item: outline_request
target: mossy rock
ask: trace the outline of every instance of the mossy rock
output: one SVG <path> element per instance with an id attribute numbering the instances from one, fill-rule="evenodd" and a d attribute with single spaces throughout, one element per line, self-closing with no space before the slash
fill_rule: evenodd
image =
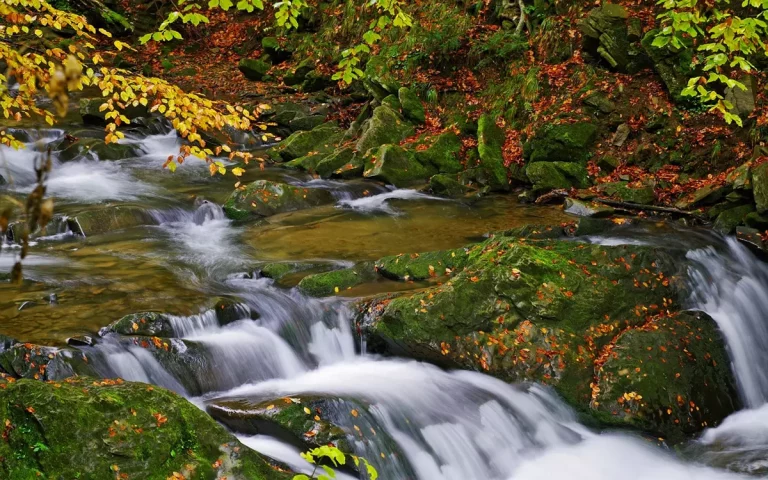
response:
<path id="1" fill-rule="evenodd" d="M 764 213 L 768 211 L 768 163 L 764 163 L 752 169 L 752 182 L 755 201 L 758 213 Z"/>
<path id="2" fill-rule="evenodd" d="M 358 152 L 366 152 L 372 148 L 375 148 L 385 144 L 399 144 L 402 140 L 411 135 L 413 131 L 413 127 L 403 122 L 396 112 L 390 108 L 382 105 L 374 109 L 372 117 L 363 124 L 360 137 L 356 144 L 356 148 Z"/>
<path id="3" fill-rule="evenodd" d="M 87 237 L 142 225 L 148 225 L 155 224 L 156 220 L 152 217 L 148 211 L 140 207 L 136 207 L 128 205 L 94 208 L 80 212 L 74 217 L 68 218 L 69 229 L 76 234 Z"/>
<path id="4" fill-rule="evenodd" d="M 429 177 L 436 173 L 431 165 L 422 165 L 416 158 L 415 154 L 396 145 L 385 144 L 373 152 L 373 164 L 363 172 L 363 176 L 367 178 L 373 178 L 398 187 L 404 187 L 426 182 Z"/>
<path id="5" fill-rule="evenodd" d="M 693 48 L 683 48 L 676 51 L 669 48 L 659 48 L 652 45 L 659 32 L 656 28 L 645 33 L 641 41 L 642 46 L 646 54 L 650 59 L 654 69 L 665 85 L 671 97 L 677 103 L 690 104 L 694 102 L 688 97 L 684 97 L 681 93 L 687 85 L 688 80 L 694 73 Z M 691 39 L 684 39 L 683 41 L 692 45 Z"/>
<path id="6" fill-rule="evenodd" d="M 495 118 L 488 115 L 482 115 L 478 121 L 478 150 L 480 161 L 480 166 L 488 172 L 490 179 L 490 186 L 492 190 L 499 191 L 508 191 L 510 187 L 507 168 L 504 166 L 503 149 L 505 138 L 503 130 L 496 125 Z"/>
<path id="7" fill-rule="evenodd" d="M 381 100 L 381 104 L 386 106 L 390 108 L 395 111 L 400 111 L 402 106 L 399 99 L 397 95 L 391 94 Z"/>
<path id="8" fill-rule="evenodd" d="M 8 375 L 15 378 L 24 378 L 38 380 L 59 380 L 77 375 L 95 375 L 95 371 L 82 352 L 71 348 L 61 348 L 36 345 L 28 343 L 14 343 L 10 345 L 5 342 L 4 348 L 0 353 L 0 369 Z"/>
<path id="9" fill-rule="evenodd" d="M 431 176 L 429 187 L 431 192 L 437 195 L 453 198 L 458 198 L 466 195 L 472 190 L 458 181 L 455 175 L 441 174 Z"/>
<path id="10" fill-rule="evenodd" d="M 283 76 L 283 83 L 287 86 L 294 86 L 302 84 L 306 79 L 307 75 L 315 69 L 315 62 L 311 59 L 305 59 L 294 69 Z"/>
<path id="11" fill-rule="evenodd" d="M 335 83 L 329 76 L 322 74 L 315 70 L 308 73 L 301 85 L 302 91 L 307 92 L 317 92 L 333 86 Z"/>
<path id="12" fill-rule="evenodd" d="M 404 117 L 419 124 L 422 124 L 426 122 L 426 115 L 424 107 L 421 101 L 413 91 L 405 87 L 403 87 L 398 90 L 398 97 Z"/>
<path id="13" fill-rule="evenodd" d="M 588 172 L 583 165 L 566 162 L 538 162 L 528 164 L 525 171 L 529 180 L 533 185 L 533 192 L 535 196 L 556 189 L 585 188 L 589 186 Z"/>
<path id="14" fill-rule="evenodd" d="M 348 164 L 354 158 L 354 150 L 350 147 L 346 147 L 337 150 L 327 155 L 318 162 L 315 168 L 315 172 L 323 178 L 328 178 L 334 174 L 334 172 Z"/>
<path id="15" fill-rule="evenodd" d="M 597 137 L 597 128 L 593 123 L 587 122 L 566 124 L 548 124 L 537 131 L 533 139 L 524 145 L 524 156 L 530 162 L 586 162 L 590 156 L 590 148 Z"/>
<path id="16" fill-rule="evenodd" d="M 681 305 L 688 297 L 676 263 L 667 251 L 657 248 L 633 246 L 604 246 L 553 240 L 521 240 L 515 237 L 500 234 L 482 243 L 469 247 L 463 269 L 443 284 L 406 296 L 363 304 L 361 310 L 366 312 L 361 324 L 380 352 L 410 357 L 450 367 L 480 370 L 509 382 L 534 381 L 553 386 L 563 398 L 580 411 L 609 423 L 594 396 L 601 392 L 590 387 L 596 371 L 611 365 L 613 353 L 633 356 L 632 369 L 641 368 L 647 345 L 626 350 L 617 348 L 617 334 L 654 331 L 654 326 L 664 327 L 669 319 L 668 305 Z M 732 379 L 724 354 L 716 364 L 701 354 L 687 382 L 695 386 L 696 396 L 685 399 L 704 404 L 711 399 L 735 398 Z M 692 432 L 688 426 L 641 420 L 626 422 L 656 435 L 679 439 Z M 636 379 L 624 385 L 616 397 L 635 391 L 647 398 L 664 394 L 665 383 L 659 383 L 653 392 Z M 706 425 L 714 426 L 738 407 L 728 401 L 715 411 L 715 403 L 707 403 Z M 714 357 L 723 351 L 723 343 L 710 324 L 691 325 L 707 334 L 707 347 Z M 690 331 L 681 329 L 672 333 L 679 343 L 691 340 Z M 699 432 L 704 427 L 700 422 L 692 427 Z M 716 383 L 708 383 L 709 378 L 721 379 Z"/>
<path id="17" fill-rule="evenodd" d="M 284 162 L 308 155 L 311 152 L 326 152 L 335 147 L 335 143 L 341 140 L 343 132 L 335 123 L 325 123 L 309 131 L 302 131 L 294 133 L 280 143 L 274 150 Z"/>
<path id="18" fill-rule="evenodd" d="M 108 332 L 111 332 L 123 335 L 132 335 L 166 337 L 173 337 L 174 333 L 172 325 L 168 317 L 161 313 L 155 312 L 145 312 L 127 315 L 109 325 L 103 328 L 100 334 L 104 335 Z"/>
<path id="19" fill-rule="evenodd" d="M 655 201 L 655 193 L 653 187 L 649 186 L 634 187 L 626 186 L 620 186 L 615 193 L 622 201 L 644 205 L 652 205 Z"/>
<path id="20" fill-rule="evenodd" d="M 331 194 L 325 190 L 304 188 L 265 180 L 259 180 L 248 185 L 244 188 L 235 190 L 226 202 L 223 208 L 226 215 L 233 220 L 244 220 L 251 218 L 267 217 L 279 213 L 294 211 L 313 207 L 334 202 Z"/>
<path id="21" fill-rule="evenodd" d="M 440 251 L 417 254 L 403 254 L 385 257 L 376 261 L 375 266 L 378 273 L 384 277 L 398 281 L 423 280 L 453 273 L 453 271 L 462 269 L 467 262 L 467 253 L 463 248 L 454 250 Z"/>
<path id="22" fill-rule="evenodd" d="M 285 276 L 292 273 L 305 271 L 314 269 L 318 267 L 318 264 L 314 263 L 292 262 L 274 262 L 261 266 L 259 269 L 259 273 L 264 277 L 278 281 Z"/>
<path id="23" fill-rule="evenodd" d="M 0 471 L 3 477 L 13 479 L 50 478 L 112 478 L 121 474 L 133 478 L 165 480 L 177 472 L 190 479 L 232 478 L 246 480 L 287 480 L 290 475 L 276 470 L 257 454 L 244 446 L 208 415 L 181 397 L 162 388 L 116 380 L 97 381 L 83 378 L 54 383 L 25 380 L 10 382 L 4 379 L 0 395 L 0 415 L 9 427 L 4 441 L 0 445 Z"/>
<path id="24" fill-rule="evenodd" d="M 291 50 L 286 48 L 282 48 L 277 38 L 273 37 L 264 37 L 261 42 L 263 51 L 272 59 L 273 63 L 277 64 L 285 61 L 291 58 L 292 54 Z"/>
<path id="25" fill-rule="evenodd" d="M 416 152 L 416 158 L 424 165 L 432 165 L 440 173 L 457 173 L 464 170 L 460 160 L 460 154 L 462 147 L 461 139 L 452 130 L 439 135 L 428 149 Z"/>
<path id="26" fill-rule="evenodd" d="M 317 164 L 326 157 L 324 153 L 311 153 L 305 156 L 300 157 L 290 161 L 283 164 L 284 167 L 288 168 L 301 170 L 309 172 L 314 172 Z"/>
<path id="27" fill-rule="evenodd" d="M 307 295 L 315 297 L 330 296 L 358 285 L 374 280 L 377 276 L 372 262 L 364 262 L 354 267 L 316 274 L 308 276 L 301 280 L 298 287 L 301 291 Z"/>
<path id="28" fill-rule="evenodd" d="M 591 407 L 606 424 L 629 426 L 676 441 L 695 435 L 703 429 L 715 425 L 732 412 L 740 408 L 737 391 L 729 368 L 730 362 L 717 324 L 707 315 L 697 312 L 684 312 L 669 318 L 659 319 L 652 327 L 630 330 L 620 334 L 607 359 L 597 370 L 596 392 Z"/>
<path id="29" fill-rule="evenodd" d="M 239 62 L 238 67 L 240 71 L 248 80 L 255 81 L 262 81 L 272 67 L 270 63 L 259 59 L 252 59 L 244 58 Z"/>
<path id="30" fill-rule="evenodd" d="M 755 208 L 752 204 L 747 204 L 728 209 L 723 211 L 718 215 L 713 227 L 716 230 L 725 235 L 733 233 L 739 225 L 742 225 L 745 221 L 748 215 L 755 212 Z"/>
<path id="31" fill-rule="evenodd" d="M 289 122 L 288 124 L 292 131 L 305 131 L 314 129 L 325 123 L 325 115 L 308 115 L 306 116 L 298 116 Z"/>

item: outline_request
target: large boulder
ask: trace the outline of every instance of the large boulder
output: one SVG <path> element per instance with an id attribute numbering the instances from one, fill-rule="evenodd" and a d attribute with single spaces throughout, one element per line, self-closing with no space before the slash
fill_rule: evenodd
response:
<path id="1" fill-rule="evenodd" d="M 714 425 L 738 408 L 734 385 L 722 339 L 712 319 L 675 312 L 674 308 L 688 297 L 682 282 L 677 279 L 678 267 L 668 252 L 656 248 L 629 246 L 610 247 L 564 241 L 521 239 L 501 234 L 468 249 L 462 260 L 463 267 L 449 281 L 416 293 L 362 304 L 359 320 L 369 336 L 369 345 L 383 353 L 407 356 L 448 366 L 483 371 L 506 381 L 535 381 L 551 385 L 574 407 L 606 423 L 633 426 L 656 435 L 676 439 Z"/>
<path id="2" fill-rule="evenodd" d="M 768 163 L 764 163 L 752 169 L 752 179 L 753 191 L 758 213 L 764 213 L 768 211 Z"/>
<path id="3" fill-rule="evenodd" d="M 404 122 L 395 111 L 388 107 L 383 105 L 374 109 L 372 117 L 363 124 L 360 137 L 356 144 L 357 151 L 363 153 L 368 152 L 371 148 L 375 148 L 385 144 L 399 144 L 402 140 L 411 135 L 413 131 L 413 127 Z"/>
<path id="4" fill-rule="evenodd" d="M 434 141 L 430 147 L 425 150 L 416 152 L 417 159 L 424 165 L 430 164 L 441 173 L 457 173 L 463 170 L 460 157 L 462 146 L 461 140 L 456 133 L 452 131 L 448 131 L 439 135 Z"/>
<path id="5" fill-rule="evenodd" d="M 676 50 L 668 46 L 660 47 L 654 46 L 653 43 L 659 31 L 654 29 L 647 32 L 642 39 L 641 43 L 655 70 L 661 78 L 674 101 L 678 103 L 686 103 L 686 97 L 682 97 L 682 91 L 687 85 L 688 80 L 693 74 L 694 64 L 692 59 L 694 50 L 693 48 L 688 48 Z M 683 40 L 689 42 L 690 40 L 685 39 Z"/>
<path id="6" fill-rule="evenodd" d="M 395 145 L 386 144 L 373 151 L 373 163 L 364 171 L 363 176 L 367 178 L 373 178 L 398 187 L 403 187 L 426 182 L 430 176 L 436 173 L 435 169 L 430 165 L 422 165 L 417 159 L 414 153 Z"/>
<path id="7" fill-rule="evenodd" d="M 47 383 L 31 380 L 0 379 L 0 417 L 5 421 L 5 433 L 0 446 L 0 476 L 11 479 L 44 478 L 142 478 L 162 480 L 169 478 L 205 479 L 220 478 L 259 480 L 286 479 L 290 476 L 273 468 L 255 452 L 245 447 L 204 412 L 181 397 L 162 388 L 139 383 L 81 378 L 55 383 Z"/>
<path id="8" fill-rule="evenodd" d="M 224 212 L 230 219 L 239 220 L 266 217 L 279 213 L 294 211 L 313 207 L 333 202 L 333 197 L 328 191 L 294 186 L 265 180 L 258 180 L 234 191 L 223 206 Z"/>
<path id="9" fill-rule="evenodd" d="M 319 161 L 315 167 L 315 172 L 323 178 L 328 178 L 334 174 L 339 169 L 351 162 L 354 156 L 354 150 L 350 147 L 346 147 L 337 150 L 325 156 Z"/>
<path id="10" fill-rule="evenodd" d="M 326 123 L 307 131 L 300 131 L 291 135 L 280 143 L 274 150 L 278 155 L 281 160 L 288 161 L 308 155 L 311 152 L 320 152 L 327 151 L 334 147 L 336 142 L 340 141 L 343 131 L 334 123 Z"/>
<path id="11" fill-rule="evenodd" d="M 152 216 L 146 209 L 139 207 L 127 205 L 118 205 L 116 206 L 103 206 L 96 208 L 91 208 L 81 211 L 67 220 L 69 229 L 74 233 L 85 237 L 112 232 L 123 229 L 144 225 L 149 225 L 156 224 L 156 220 Z"/>
<path id="12" fill-rule="evenodd" d="M 370 262 L 364 262 L 353 267 L 344 269 L 335 270 L 328 272 L 310 275 L 301 280 L 297 288 L 307 295 L 317 297 L 333 295 L 358 285 L 364 283 L 374 280 L 376 276 L 373 264 Z"/>
<path id="13" fill-rule="evenodd" d="M 489 175 L 491 189 L 497 191 L 508 191 L 510 188 L 510 183 L 508 177 L 508 171 L 504 164 L 503 149 L 505 138 L 503 130 L 497 126 L 495 118 L 488 115 L 482 115 L 478 121 L 478 151 L 480 159 L 480 167 L 484 169 Z"/>
<path id="14" fill-rule="evenodd" d="M 531 163 L 541 161 L 582 162 L 586 162 L 590 156 L 590 148 L 597 137 L 597 127 L 591 122 L 578 122 L 567 124 L 548 124 L 538 130 L 533 138 L 524 145 L 524 156 Z"/>
<path id="15" fill-rule="evenodd" d="M 426 119 L 424 106 L 418 96 L 411 90 L 405 87 L 401 87 L 398 91 L 398 98 L 403 114 L 405 118 L 417 123 L 421 124 L 425 123 Z"/>

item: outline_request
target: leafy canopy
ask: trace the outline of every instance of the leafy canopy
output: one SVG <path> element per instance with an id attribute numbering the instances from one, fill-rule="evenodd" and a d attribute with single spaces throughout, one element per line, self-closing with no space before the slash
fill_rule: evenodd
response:
<path id="1" fill-rule="evenodd" d="M 653 46 L 678 51 L 691 48 L 703 55 L 702 68 L 703 74 L 690 78 L 687 86 L 681 93 L 686 96 L 697 97 L 713 111 L 720 112 L 729 124 L 733 122 L 741 126 L 743 121 L 732 111 L 734 107 L 722 94 L 724 88 L 747 90 L 746 86 L 734 77 L 756 70 L 752 62 L 757 54 L 768 54 L 768 0 L 660 0 L 656 3 L 665 9 L 659 16 L 662 28 L 654 40 Z"/>

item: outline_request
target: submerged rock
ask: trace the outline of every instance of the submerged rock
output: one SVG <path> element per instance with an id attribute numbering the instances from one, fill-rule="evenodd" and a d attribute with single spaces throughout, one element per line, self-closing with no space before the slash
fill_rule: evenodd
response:
<path id="1" fill-rule="evenodd" d="M 267 217 L 279 213 L 287 212 L 309 208 L 334 202 L 331 194 L 325 190 L 304 188 L 265 180 L 258 180 L 240 189 L 235 190 L 223 206 L 225 214 L 233 220 L 244 220 L 250 218 Z"/>
<path id="2" fill-rule="evenodd" d="M 455 175 L 439 174 L 431 177 L 429 187 L 434 194 L 443 196 L 456 198 L 461 197 L 469 193 L 472 190 L 458 181 Z"/>
<path id="3" fill-rule="evenodd" d="M 129 478 L 167 479 L 178 473 L 189 479 L 220 478 L 259 480 L 287 479 L 290 475 L 276 470 L 257 454 L 243 445 L 205 413 L 179 396 L 162 388 L 116 380 L 95 380 L 85 378 L 67 380 L 60 383 L 46 383 L 29 380 L 10 381 L 2 379 L 0 393 L 0 417 L 6 420 L 6 435 L 0 445 L 0 468 L 3 478 L 113 478 L 117 475 L 125 475 Z"/>
<path id="4" fill-rule="evenodd" d="M 381 352 L 429 361 L 450 367 L 476 369 L 508 381 L 535 381 L 552 385 L 572 406 L 604 422 L 628 424 L 657 435 L 676 439 L 714 425 L 736 409 L 734 384 L 720 336 L 711 319 L 676 314 L 673 309 L 687 298 L 671 256 L 657 248 L 630 246 L 611 247 L 550 240 L 523 240 L 502 234 L 468 249 L 462 268 L 447 282 L 411 295 L 365 303 L 360 321 L 373 345 Z M 663 342 L 671 357 L 665 362 L 646 348 Z M 609 419 L 605 412 L 632 406 L 631 410 Z M 660 422 L 653 412 L 666 412 L 669 407 L 674 410 Z M 678 394 L 687 406 L 690 402 L 698 408 L 684 409 L 678 406 Z M 605 384 L 594 384 L 594 377 Z"/>

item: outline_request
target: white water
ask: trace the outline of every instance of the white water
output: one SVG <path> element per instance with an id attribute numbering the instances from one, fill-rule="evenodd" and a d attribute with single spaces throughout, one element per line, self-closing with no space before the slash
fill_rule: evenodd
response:
<path id="1" fill-rule="evenodd" d="M 338 205 L 343 208 L 347 208 L 365 213 L 383 212 L 389 214 L 396 214 L 399 212 L 389 204 L 390 200 L 423 200 L 446 201 L 444 198 L 431 196 L 415 190 L 405 189 L 399 189 L 390 192 L 382 193 L 367 197 L 360 198 L 352 200 L 346 199 L 339 201 Z"/>
<path id="2" fill-rule="evenodd" d="M 727 238 L 724 253 L 712 247 L 691 251 L 687 256 L 696 263 L 689 271 L 694 297 L 694 307 L 707 313 L 716 321 L 724 335 L 742 399 L 748 407 L 755 408 L 760 407 L 768 401 L 768 316 L 768 266 L 757 259 L 735 239 Z"/>

